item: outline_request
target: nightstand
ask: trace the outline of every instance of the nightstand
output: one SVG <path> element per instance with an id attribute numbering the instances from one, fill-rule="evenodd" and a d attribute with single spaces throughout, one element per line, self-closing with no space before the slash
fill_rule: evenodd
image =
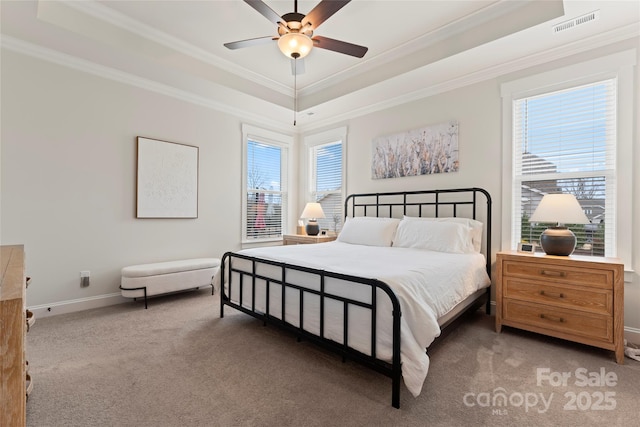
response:
<path id="1" fill-rule="evenodd" d="M 337 236 L 335 235 L 319 235 L 315 236 L 303 235 L 283 235 L 283 245 L 308 244 L 322 243 L 331 241 L 336 240 Z"/>
<path id="2" fill-rule="evenodd" d="M 623 329 L 624 285 L 624 267 L 619 260 L 611 258 L 576 256 L 553 256 L 505 251 L 497 253 L 496 266 L 496 331 L 500 332 L 503 325 L 522 329 L 614 351 L 617 363 L 622 364 L 624 360 Z"/>

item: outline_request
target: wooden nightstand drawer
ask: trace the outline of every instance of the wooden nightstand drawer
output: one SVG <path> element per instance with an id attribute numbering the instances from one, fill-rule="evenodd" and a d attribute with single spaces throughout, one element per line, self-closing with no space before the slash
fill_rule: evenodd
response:
<path id="1" fill-rule="evenodd" d="M 599 269 L 584 267 L 578 267 L 562 266 L 546 263 L 534 263 L 515 261 L 504 261 L 503 266 L 503 276 L 531 278 L 529 279 L 548 282 L 553 281 L 584 286 L 588 286 L 606 289 L 612 289 L 613 277 L 613 272 L 609 269 Z"/>
<path id="2" fill-rule="evenodd" d="M 565 310 L 539 304 L 527 303 L 506 299 L 504 303 L 503 318 L 505 322 L 511 322 L 520 323 L 522 328 L 536 331 L 536 327 L 597 340 L 612 342 L 613 320 L 611 316 L 590 314 L 569 310 Z"/>
<path id="3" fill-rule="evenodd" d="M 301 235 L 283 235 L 283 245 L 309 244 L 324 243 L 333 241 L 337 239 L 337 235 L 319 235 L 315 236 Z"/>
<path id="4" fill-rule="evenodd" d="M 585 288 L 573 285 L 566 285 L 556 286 L 552 284 L 540 283 L 526 279 L 520 279 L 505 277 L 503 281 L 504 293 L 504 297 L 537 303 L 545 304 L 563 308 L 568 308 L 600 314 L 612 315 L 613 299 L 612 291 L 593 288 Z"/>
<path id="5" fill-rule="evenodd" d="M 503 325 L 513 327 L 607 349 L 614 351 L 617 363 L 624 364 L 624 275 L 623 264 L 615 258 L 576 256 L 551 256 L 543 254 L 527 254 L 514 251 L 500 251 L 496 257 L 496 331 L 500 332 Z"/>

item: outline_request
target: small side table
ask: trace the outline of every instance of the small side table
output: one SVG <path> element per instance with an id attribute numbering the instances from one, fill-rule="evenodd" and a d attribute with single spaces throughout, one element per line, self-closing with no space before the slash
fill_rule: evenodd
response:
<path id="1" fill-rule="evenodd" d="M 335 235 L 319 235 L 315 236 L 303 235 L 283 235 L 283 245 L 309 244 L 312 244 L 328 242 L 336 240 L 337 236 Z"/>

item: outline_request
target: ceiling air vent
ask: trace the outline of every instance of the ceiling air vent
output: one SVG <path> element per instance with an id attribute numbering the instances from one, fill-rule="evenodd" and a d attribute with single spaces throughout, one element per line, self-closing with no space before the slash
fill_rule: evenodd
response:
<path id="1" fill-rule="evenodd" d="M 591 12 L 572 19 L 567 21 L 562 22 L 553 26 L 553 32 L 556 33 L 574 28 L 580 25 L 582 25 L 599 19 L 600 11 L 596 9 L 596 11 Z"/>

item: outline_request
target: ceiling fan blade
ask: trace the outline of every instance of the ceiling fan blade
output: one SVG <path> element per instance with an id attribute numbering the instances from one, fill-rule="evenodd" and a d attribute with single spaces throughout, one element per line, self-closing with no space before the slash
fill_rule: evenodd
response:
<path id="1" fill-rule="evenodd" d="M 305 63 L 304 59 L 300 58 L 298 59 L 291 59 L 291 69 L 292 75 L 300 75 L 305 73 Z"/>
<path id="2" fill-rule="evenodd" d="M 265 17 L 270 21 L 276 24 L 283 20 L 280 16 L 261 0 L 243 0 L 248 4 Z"/>
<path id="3" fill-rule="evenodd" d="M 368 50 L 367 47 L 357 45 L 342 41 L 320 36 L 315 36 L 311 39 L 314 41 L 314 47 L 321 48 L 356 57 L 361 58 L 365 55 Z"/>
<path id="4" fill-rule="evenodd" d="M 226 47 L 233 50 L 248 47 L 264 44 L 268 43 L 274 40 L 275 38 L 271 36 L 265 36 L 261 37 L 226 43 L 223 45 Z"/>
<path id="5" fill-rule="evenodd" d="M 316 29 L 324 22 L 335 13 L 351 1 L 352 0 L 323 0 L 313 8 L 302 20 L 302 26 L 310 24 L 312 30 Z"/>

